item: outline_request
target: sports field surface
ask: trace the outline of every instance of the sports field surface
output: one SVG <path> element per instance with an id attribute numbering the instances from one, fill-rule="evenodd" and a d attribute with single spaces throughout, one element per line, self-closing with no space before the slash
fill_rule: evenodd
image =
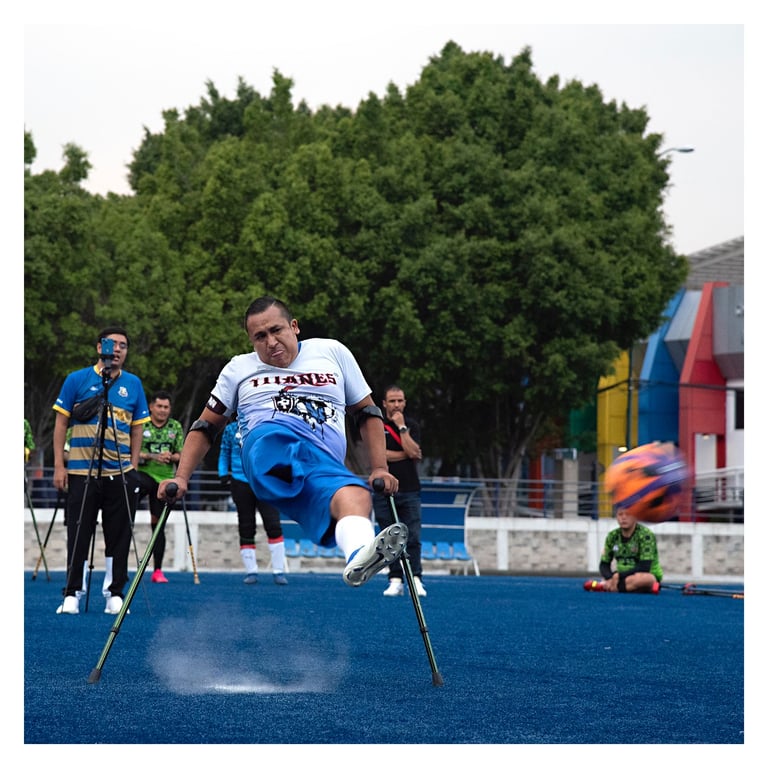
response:
<path id="1" fill-rule="evenodd" d="M 168 573 L 169 584 L 153 584 L 146 573 L 115 635 L 116 616 L 104 614 L 100 571 L 94 571 L 94 596 L 78 615 L 56 615 L 65 573 L 24 575 L 23 744 L 457 744 L 657 744 L 744 745 L 744 599 L 683 593 L 670 587 L 655 595 L 589 593 L 582 589 L 583 579 L 498 576 L 426 576 L 427 596 L 421 603 L 435 660 L 445 684 L 435 685 L 411 597 L 383 598 L 384 574 L 358 589 L 347 587 L 338 574 L 289 573 L 289 586 L 276 586 L 265 572 L 256 586 L 243 585 L 241 573 L 201 573 L 198 585 L 190 573 Z M 88 682 L 111 636 L 112 641 L 97 682 Z"/>

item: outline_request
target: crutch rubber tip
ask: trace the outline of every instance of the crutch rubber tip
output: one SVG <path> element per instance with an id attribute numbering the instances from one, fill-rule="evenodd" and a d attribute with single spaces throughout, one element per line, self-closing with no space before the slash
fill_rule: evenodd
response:
<path id="1" fill-rule="evenodd" d="M 95 667 L 91 672 L 88 678 L 87 682 L 90 684 L 99 682 L 101 675 L 101 669 Z"/>
<path id="2" fill-rule="evenodd" d="M 432 678 L 432 682 L 435 687 L 443 686 L 444 683 L 442 675 L 438 672 L 434 672 Z"/>

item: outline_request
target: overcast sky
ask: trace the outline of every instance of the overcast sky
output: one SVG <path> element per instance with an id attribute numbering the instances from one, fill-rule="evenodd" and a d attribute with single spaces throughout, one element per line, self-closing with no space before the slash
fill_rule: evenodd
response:
<path id="1" fill-rule="evenodd" d="M 448 2 L 438 4 L 446 13 L 397 13 L 398 2 L 383 5 L 343 2 L 307 5 L 294 2 L 265 18 L 252 2 L 243 13 L 224 13 L 234 3 L 225 1 L 207 7 L 223 10 L 201 22 L 194 12 L 165 16 L 139 1 L 117 19 L 88 15 L 93 24 L 72 24 L 73 14 L 33 14 L 24 25 L 24 127 L 32 133 L 38 154 L 31 170 L 61 169 L 63 144 L 74 142 L 87 152 L 93 167 L 85 187 L 95 193 L 129 193 L 125 170 L 147 129 L 161 132 L 163 110 L 199 105 L 210 79 L 222 95 L 234 99 L 238 76 L 264 96 L 270 93 L 273 68 L 293 80 L 294 105 L 304 99 L 312 110 L 323 104 L 355 107 L 371 92 L 381 96 L 391 81 L 402 90 L 417 81 L 424 66 L 452 39 L 466 51 L 489 51 L 508 62 L 526 46 L 531 46 L 535 72 L 542 80 L 557 74 L 563 83 L 572 79 L 599 86 L 606 101 L 626 102 L 630 108 L 645 107 L 651 119 L 648 130 L 664 134 L 663 147 L 694 146 L 692 154 L 673 154 L 665 213 L 674 230 L 673 243 L 681 253 L 689 253 L 744 235 L 744 25 L 580 24 L 524 25 L 493 21 L 493 12 L 480 13 L 484 3 L 464 5 L 479 9 L 464 21 Z M 359 10 L 341 14 L 343 7 Z"/>

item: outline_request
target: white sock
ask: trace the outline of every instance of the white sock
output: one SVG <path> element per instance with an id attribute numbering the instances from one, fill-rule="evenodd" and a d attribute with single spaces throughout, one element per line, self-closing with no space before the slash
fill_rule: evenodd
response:
<path id="1" fill-rule="evenodd" d="M 285 545 L 283 540 L 275 542 L 270 541 L 268 545 L 271 555 L 271 560 L 273 573 L 283 573 L 285 570 Z"/>
<path id="2" fill-rule="evenodd" d="M 102 590 L 102 594 L 107 598 L 111 596 L 110 587 L 113 578 L 112 569 L 113 557 L 105 557 L 105 572 Z"/>
<path id="3" fill-rule="evenodd" d="M 256 557 L 255 547 L 251 546 L 249 547 L 241 547 L 240 552 L 241 557 L 246 573 L 258 573 L 258 567 Z"/>
<path id="4" fill-rule="evenodd" d="M 81 588 L 75 592 L 79 598 L 83 597 L 87 594 L 87 590 L 88 580 L 87 582 L 89 560 L 85 560 L 83 564 L 83 570 Z"/>
<path id="5" fill-rule="evenodd" d="M 361 547 L 373 540 L 375 533 L 373 524 L 369 518 L 356 515 L 347 515 L 337 522 L 335 536 L 337 543 L 344 553 L 345 559 L 348 563 L 351 556 Z"/>

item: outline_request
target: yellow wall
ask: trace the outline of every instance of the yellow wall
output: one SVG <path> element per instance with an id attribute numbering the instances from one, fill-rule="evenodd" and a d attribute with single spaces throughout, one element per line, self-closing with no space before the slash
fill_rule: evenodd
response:
<path id="1" fill-rule="evenodd" d="M 624 350 L 614 364 L 615 373 L 601 378 L 598 384 L 597 405 L 597 457 L 599 468 L 598 481 L 602 483 L 604 472 L 619 453 L 619 448 L 627 445 L 627 421 L 629 358 L 629 353 Z M 632 390 L 632 406 L 630 447 L 634 446 L 637 438 L 637 421 L 638 405 L 637 390 Z M 612 517 L 612 507 L 602 494 L 598 513 L 602 517 Z"/>

